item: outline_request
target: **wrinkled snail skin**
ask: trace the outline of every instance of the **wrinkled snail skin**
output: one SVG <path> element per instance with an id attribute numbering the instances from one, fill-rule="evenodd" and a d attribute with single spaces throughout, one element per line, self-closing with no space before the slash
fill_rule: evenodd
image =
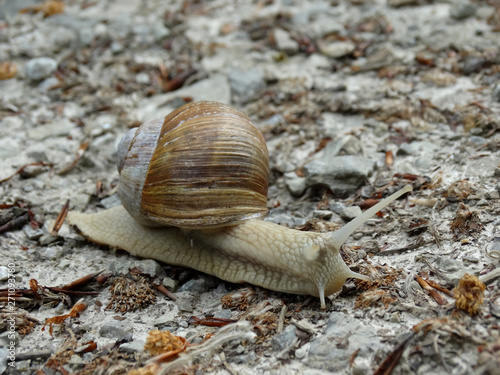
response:
<path id="1" fill-rule="evenodd" d="M 339 291 L 347 278 L 370 279 L 366 276 L 353 272 L 344 263 L 339 253 L 339 248 L 348 236 L 371 216 L 400 196 L 412 190 L 407 186 L 382 201 L 337 231 L 329 233 L 302 232 L 261 220 L 249 220 L 237 225 L 208 230 L 195 230 L 172 227 L 147 227 L 135 221 L 124 208 L 120 206 L 92 214 L 69 212 L 67 219 L 70 224 L 76 226 L 84 236 L 94 242 L 125 250 L 140 257 L 158 260 L 169 264 L 191 268 L 216 276 L 224 280 L 236 283 L 246 282 L 272 290 L 296 294 L 306 294 L 320 297 L 322 308 L 326 308 L 325 297 Z"/>
<path id="2" fill-rule="evenodd" d="M 339 253 L 341 246 L 354 231 L 377 212 L 411 189 L 407 186 L 372 207 L 340 229 L 329 233 L 301 232 L 262 220 L 267 213 L 268 153 L 264 138 L 248 117 L 228 106 L 212 102 L 195 102 L 179 108 L 163 118 L 150 121 L 128 132 L 120 143 L 118 167 L 120 175 L 119 195 L 123 205 L 93 214 L 70 212 L 67 217 L 68 222 L 77 228 L 85 237 L 94 242 L 125 250 L 140 257 L 154 259 L 173 265 L 192 268 L 234 283 L 246 282 L 272 290 L 297 294 L 305 294 L 320 297 L 321 308 L 326 308 L 325 297 L 339 291 L 347 278 L 370 279 L 366 276 L 353 272 L 346 266 Z"/>

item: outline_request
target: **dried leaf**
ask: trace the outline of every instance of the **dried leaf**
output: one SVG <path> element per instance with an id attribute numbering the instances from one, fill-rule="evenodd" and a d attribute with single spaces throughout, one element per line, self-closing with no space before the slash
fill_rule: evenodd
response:
<path id="1" fill-rule="evenodd" d="M 383 304 L 387 308 L 390 303 L 397 299 L 389 295 L 388 291 L 377 289 L 379 290 L 371 290 L 361 293 L 357 298 L 355 304 L 355 308 L 364 308 L 377 305 L 379 302 Z"/>
<path id="2" fill-rule="evenodd" d="M 162 358 L 160 362 L 166 362 L 175 358 L 181 352 L 185 350 L 187 345 L 185 339 L 179 336 L 175 336 L 168 331 L 153 330 L 149 332 L 149 333 L 145 343 L 144 350 L 148 351 L 152 356 L 162 355 Z"/>
<path id="3" fill-rule="evenodd" d="M 10 62 L 3 62 L 5 63 L 0 63 L 0 80 L 3 80 L 10 79 L 16 76 L 18 71 L 17 67 L 14 63 Z"/>
<path id="4" fill-rule="evenodd" d="M 249 288 L 242 288 L 237 291 L 224 296 L 221 299 L 222 304 L 223 308 L 237 309 L 242 311 L 247 309 L 248 307 L 255 298 L 255 293 L 253 289 Z"/>
<path id="5" fill-rule="evenodd" d="M 42 326 L 42 331 L 44 331 L 47 324 L 49 325 L 49 333 L 52 337 L 53 335 L 53 324 L 61 324 L 68 318 L 75 318 L 79 316 L 79 313 L 86 309 L 87 305 L 86 303 L 82 302 L 84 300 L 79 300 L 73 307 L 68 314 L 57 316 L 51 318 L 47 318 L 43 327 Z"/>
<path id="6" fill-rule="evenodd" d="M 65 5 L 62 1 L 54 0 L 48 0 L 40 5 L 28 7 L 20 10 L 21 13 L 27 13 L 31 12 L 35 13 L 42 12 L 45 17 L 48 17 L 56 14 L 63 13 Z"/>
<path id="7" fill-rule="evenodd" d="M 456 216 L 450 224 L 450 228 L 455 235 L 460 234 L 472 235 L 481 232 L 483 228 L 483 225 L 479 219 L 479 215 L 477 211 L 471 211 L 468 206 L 460 202 L 457 212 Z"/>
<path id="8" fill-rule="evenodd" d="M 471 315 L 477 314 L 479 308 L 483 302 L 484 296 L 484 291 L 486 288 L 485 284 L 480 281 L 476 276 L 465 274 L 460 280 L 458 286 L 454 290 L 454 297 L 456 300 L 456 306 L 457 308 L 466 312 Z"/>

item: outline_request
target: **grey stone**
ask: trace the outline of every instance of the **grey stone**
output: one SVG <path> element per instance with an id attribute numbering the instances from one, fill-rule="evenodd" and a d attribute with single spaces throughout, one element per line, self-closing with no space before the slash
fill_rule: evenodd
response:
<path id="1" fill-rule="evenodd" d="M 113 320 L 108 322 L 107 322 L 100 328 L 99 333 L 102 337 L 110 338 L 114 338 L 116 339 L 121 338 L 128 333 L 133 332 L 133 327 L 131 323 L 127 321 L 121 321 Z"/>
<path id="2" fill-rule="evenodd" d="M 39 85 L 37 87 L 38 90 L 46 92 L 48 91 L 60 83 L 59 79 L 57 77 L 51 76 L 41 81 Z"/>
<path id="3" fill-rule="evenodd" d="M 165 277 L 162 281 L 163 285 L 169 290 L 172 291 L 176 291 L 179 283 L 178 280 L 175 280 L 169 277 Z"/>
<path id="4" fill-rule="evenodd" d="M 4 266 L 0 266 L 0 281 L 4 281 L 8 279 L 9 275 L 9 273 L 8 268 Z"/>
<path id="5" fill-rule="evenodd" d="M 137 109 L 131 111 L 130 115 L 134 116 L 138 121 L 145 121 L 152 118 L 161 117 L 173 110 L 177 106 L 169 107 L 169 103 L 171 103 L 177 99 L 189 97 L 193 99 L 193 101 L 208 100 L 219 102 L 226 104 L 230 104 L 231 100 L 231 90 L 226 76 L 222 74 L 216 74 L 209 78 L 199 81 L 192 85 L 184 87 L 175 91 L 145 99 L 137 106 Z"/>
<path id="6" fill-rule="evenodd" d="M 32 80 L 40 80 L 49 76 L 56 70 L 57 66 L 57 61 L 51 58 L 47 57 L 36 58 L 31 60 L 26 63 L 25 67 L 26 75 Z"/>
<path id="7" fill-rule="evenodd" d="M 469 56 L 465 59 L 464 64 L 464 66 L 462 72 L 465 76 L 470 74 L 479 72 L 483 67 L 485 63 L 485 59 L 483 57 L 479 56 Z"/>
<path id="8" fill-rule="evenodd" d="M 464 173 L 469 177 L 475 176 L 484 178 L 485 176 L 494 177 L 498 170 L 498 158 L 492 157 L 490 158 L 481 158 L 469 160 L 466 161 L 466 169 Z"/>
<path id="9" fill-rule="evenodd" d="M 131 257 L 123 258 L 111 264 L 110 269 L 113 273 L 118 274 L 127 274 L 131 268 L 140 268 L 142 273 L 147 274 L 153 277 L 161 277 L 161 278 L 165 276 L 165 272 L 161 265 L 157 261 L 150 259 L 143 259 L 139 260 Z"/>
<path id="10" fill-rule="evenodd" d="M 393 47 L 389 44 L 386 44 L 379 47 L 365 58 L 361 58 L 353 62 L 352 67 L 358 71 L 365 71 L 377 69 L 390 65 L 394 64 L 400 59 L 395 55 Z"/>
<path id="11" fill-rule="evenodd" d="M 21 151 L 22 149 L 18 141 L 12 138 L 6 136 L 1 139 L 0 140 L 0 159 L 4 159 L 17 156 Z M 4 125 L 2 122 L 1 126 L 3 127 Z"/>
<path id="12" fill-rule="evenodd" d="M 152 28 L 153 34 L 155 38 L 156 41 L 160 41 L 171 34 L 170 30 L 166 27 L 165 27 L 163 23 L 158 21 L 153 24 Z"/>
<path id="13" fill-rule="evenodd" d="M 40 237 L 39 242 L 41 246 L 45 246 L 55 242 L 59 240 L 59 237 L 57 236 L 52 235 L 49 233 L 45 233 Z"/>
<path id="14" fill-rule="evenodd" d="M 190 293 L 183 292 L 185 293 L 182 293 L 187 295 L 185 296 L 180 293 L 176 294 L 178 298 L 175 302 L 177 306 L 180 311 L 189 312 L 193 312 L 194 310 L 192 296 Z"/>
<path id="15" fill-rule="evenodd" d="M 232 318 L 232 314 L 231 310 L 227 309 L 222 309 L 224 310 L 219 311 L 213 314 L 215 318 L 224 319 L 230 319 Z"/>
<path id="16" fill-rule="evenodd" d="M 69 135 L 70 131 L 74 129 L 75 125 L 68 119 L 60 119 L 62 120 L 57 120 L 52 123 L 45 125 L 39 126 L 33 129 L 28 133 L 28 137 L 33 140 L 40 141 L 50 137 L 56 137 L 65 136 Z"/>
<path id="17" fill-rule="evenodd" d="M 370 177 L 375 169 L 375 161 L 359 156 L 344 155 L 331 158 L 327 160 L 322 159 L 314 160 L 304 165 L 303 170 L 309 186 L 324 186 L 330 188 L 334 194 L 345 195 L 355 191 L 360 186 Z"/>
<path id="18" fill-rule="evenodd" d="M 460 2 L 455 2 L 451 3 L 450 12 L 450 16 L 455 19 L 458 20 L 462 20 L 472 16 L 475 15 L 476 11 L 476 6 L 471 3 L 472 2 L 466 1 L 458 1 Z"/>
<path id="19" fill-rule="evenodd" d="M 339 215 L 342 213 L 345 208 L 345 206 L 343 203 L 339 202 L 334 202 L 329 205 L 330 210 Z"/>
<path id="20" fill-rule="evenodd" d="M 119 351 L 120 351 L 132 354 L 134 353 L 141 352 L 144 350 L 145 341 L 140 339 L 138 340 L 134 340 L 130 342 L 124 343 L 119 347 Z"/>
<path id="21" fill-rule="evenodd" d="M 293 325 L 289 325 L 284 331 L 274 336 L 271 341 L 271 346 L 273 351 L 280 352 L 287 349 L 291 348 L 297 340 L 296 327 Z"/>
<path id="22" fill-rule="evenodd" d="M 125 48 L 123 44 L 117 41 L 114 41 L 111 45 L 111 51 L 113 54 L 117 54 L 123 52 Z"/>
<path id="23" fill-rule="evenodd" d="M 332 158 L 341 154 L 352 155 L 362 155 L 363 151 L 362 144 L 358 138 L 350 135 L 342 137 L 328 143 L 324 149 L 322 150 L 322 154 L 321 158 L 325 160 L 329 160 Z"/>
<path id="24" fill-rule="evenodd" d="M 492 99 L 497 102 L 500 102 L 500 82 L 498 83 L 497 83 L 492 92 Z"/>
<path id="25" fill-rule="evenodd" d="M 436 150 L 436 146 L 432 143 L 427 141 L 413 141 L 415 142 L 401 144 L 401 145 L 397 152 L 397 155 L 430 155 Z"/>
<path id="26" fill-rule="evenodd" d="M 348 206 L 350 207 L 345 207 L 340 214 L 341 218 L 347 221 L 350 221 L 362 214 L 362 209 L 358 206 Z"/>
<path id="27" fill-rule="evenodd" d="M 10 328 L 8 324 L 7 326 L 7 330 L 1 333 L 0 334 L 0 347 L 9 347 L 11 342 L 12 342 L 16 345 L 18 345 L 21 338 L 21 337 L 18 332 L 14 331 L 15 332 L 11 332 L 9 328 Z"/>
<path id="28" fill-rule="evenodd" d="M 62 249 L 58 247 L 54 246 L 55 247 L 47 247 L 43 253 L 43 257 L 46 259 L 54 260 L 55 259 L 59 259 L 61 255 L 62 251 Z"/>
<path id="29" fill-rule="evenodd" d="M 173 311 L 169 311 L 167 312 L 166 312 L 155 320 L 153 323 L 154 326 L 164 326 L 169 324 L 173 324 L 177 316 L 177 313 Z"/>
<path id="30" fill-rule="evenodd" d="M 44 232 L 41 228 L 33 229 L 29 224 L 27 227 L 26 225 L 23 229 L 28 239 L 32 240 L 36 240 L 35 241 L 39 239 L 43 236 Z"/>
<path id="31" fill-rule="evenodd" d="M 117 193 L 112 195 L 105 198 L 100 201 L 100 205 L 107 209 L 121 205 L 121 201 Z"/>
<path id="32" fill-rule="evenodd" d="M 325 220 L 327 220 L 331 218 L 333 214 L 333 212 L 328 210 L 314 210 L 313 213 L 313 217 Z"/>
<path id="33" fill-rule="evenodd" d="M 0 19 L 10 21 L 11 18 L 18 14 L 21 9 L 28 8 L 35 5 L 37 2 L 34 0 L 18 0 L 14 1 L 10 0 L 0 0 Z"/>
<path id="34" fill-rule="evenodd" d="M 306 220 L 303 218 L 292 216 L 288 213 L 283 211 L 280 207 L 273 209 L 271 209 L 265 219 L 267 221 L 286 226 L 290 228 L 294 228 L 305 224 Z"/>
<path id="35" fill-rule="evenodd" d="M 236 69 L 231 70 L 228 77 L 234 101 L 238 103 L 244 104 L 256 98 L 266 87 L 263 74 L 261 70 L 257 68 L 254 68 L 246 71 L 243 71 Z"/>
<path id="36" fill-rule="evenodd" d="M 151 82 L 150 78 L 148 74 L 144 72 L 143 72 L 136 74 L 135 80 L 137 83 L 147 85 L 151 83 Z"/>
<path id="37" fill-rule="evenodd" d="M 296 174 L 296 172 L 292 171 L 293 172 L 288 172 L 284 174 L 284 177 L 285 183 L 289 191 L 295 196 L 301 196 L 305 191 L 307 187 L 306 179 L 305 177 L 301 177 Z"/>
<path id="38" fill-rule="evenodd" d="M 0 374 L 2 374 L 6 371 L 9 360 L 9 351 L 7 347 L 0 347 Z"/>
<path id="39" fill-rule="evenodd" d="M 440 270 L 447 272 L 453 272 L 458 270 L 462 267 L 462 263 L 460 262 L 447 257 L 442 256 L 436 258 L 436 263 L 438 266 Z"/>
<path id="40" fill-rule="evenodd" d="M 377 332 L 371 327 L 363 325 L 360 320 L 348 315 L 338 312 L 334 312 L 330 314 L 325 334 L 312 341 L 309 353 L 309 362 L 315 367 L 332 371 L 338 371 L 349 366 L 352 354 L 356 351 L 355 365 L 360 367 L 359 371 L 366 367 L 365 364 L 370 364 L 381 345 L 380 340 L 377 336 Z"/>
<path id="41" fill-rule="evenodd" d="M 276 28 L 273 34 L 277 49 L 286 53 L 290 55 L 296 54 L 299 50 L 299 44 L 294 40 L 290 36 L 288 32 L 280 28 Z"/>
<path id="42" fill-rule="evenodd" d="M 356 47 L 354 43 L 350 42 L 336 41 L 332 43 L 319 43 L 319 48 L 322 54 L 329 57 L 334 58 L 339 58 L 348 55 L 354 51 Z"/>
<path id="43" fill-rule="evenodd" d="M 486 20 L 495 15 L 496 10 L 494 7 L 490 6 L 482 6 L 477 8 L 476 13 L 475 13 L 477 17 L 481 19 Z"/>
<path id="44" fill-rule="evenodd" d="M 202 278 L 198 279 L 196 279 L 190 280 L 185 283 L 179 287 L 178 292 L 181 293 L 186 291 L 191 292 L 196 294 L 200 294 L 205 292 L 209 290 L 209 288 L 208 284 L 206 280 Z"/>

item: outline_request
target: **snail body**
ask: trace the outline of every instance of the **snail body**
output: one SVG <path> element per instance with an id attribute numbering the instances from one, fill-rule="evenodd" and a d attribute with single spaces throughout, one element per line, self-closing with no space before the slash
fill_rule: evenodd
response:
<path id="1" fill-rule="evenodd" d="M 325 297 L 339 291 L 347 278 L 370 279 L 366 276 L 352 271 L 344 263 L 339 253 L 340 248 L 350 234 L 374 214 L 411 189 L 407 186 L 377 204 L 337 231 L 328 233 L 302 232 L 261 220 L 267 212 L 266 204 L 268 163 L 267 150 L 262 135 L 246 116 L 227 106 L 211 102 L 197 102 L 181 107 L 165 118 L 146 123 L 146 134 L 152 133 L 154 141 L 146 141 L 137 128 L 125 136 L 120 145 L 118 166 L 121 186 L 119 192 L 123 205 L 93 214 L 69 212 L 68 222 L 75 226 L 91 241 L 122 249 L 141 257 L 155 259 L 170 264 L 192 268 L 234 283 L 246 282 L 277 291 L 318 296 L 322 307 L 326 308 Z M 154 143 L 170 150 L 161 152 L 162 164 L 181 163 L 172 169 L 183 174 L 171 176 L 173 183 L 166 176 L 172 173 L 163 171 L 158 178 L 143 177 L 143 173 L 156 172 L 160 167 L 149 159 L 138 167 L 140 158 L 154 159 Z M 196 148 L 201 146 L 200 136 L 218 144 L 206 147 L 199 155 Z M 179 143 L 185 132 L 195 132 L 183 147 Z M 170 132 L 150 133 L 153 126 L 168 127 Z M 148 206 L 141 203 L 157 193 L 160 197 Z M 201 175 L 196 175 L 195 168 L 203 164 Z M 153 193 L 144 194 L 144 190 L 154 186 Z M 149 206 L 168 206 L 154 209 L 149 213 Z M 227 130 L 221 124 L 234 123 Z M 206 169 L 219 173 L 214 177 Z M 139 175 L 139 184 L 131 180 Z M 214 192 L 218 199 L 208 197 Z M 221 160 L 228 163 L 218 167 Z M 167 186 L 165 194 L 162 190 L 163 184 Z M 132 165 L 132 172 L 126 170 Z M 174 192 L 168 189 L 173 185 Z"/>

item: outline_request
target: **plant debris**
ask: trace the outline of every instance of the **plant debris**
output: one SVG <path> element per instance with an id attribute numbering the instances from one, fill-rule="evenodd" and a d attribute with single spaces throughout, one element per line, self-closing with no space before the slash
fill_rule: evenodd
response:
<path id="1" fill-rule="evenodd" d="M 134 311 L 139 309 L 143 309 L 156 301 L 157 293 L 149 278 L 133 270 L 126 275 L 122 276 L 117 276 L 114 280 L 110 288 L 111 298 L 106 308 L 108 309 L 112 309 L 123 314 L 130 311 Z"/>
<path id="2" fill-rule="evenodd" d="M 149 332 L 146 341 L 144 348 L 147 351 L 153 356 L 163 355 L 161 362 L 165 362 L 174 359 L 178 354 L 186 349 L 186 342 L 185 338 L 173 335 L 168 331 L 153 330 Z"/>
<path id="3" fill-rule="evenodd" d="M 456 237 L 459 234 L 470 235 L 474 235 L 480 233 L 484 227 L 479 217 L 479 213 L 476 211 L 472 211 L 468 206 L 461 202 L 457 210 L 456 216 L 450 224 L 450 228 Z"/>
<path id="4" fill-rule="evenodd" d="M 81 299 L 73 306 L 69 313 L 64 315 L 52 317 L 53 318 L 47 318 L 43 327 L 42 326 L 42 331 L 45 330 L 45 326 L 49 324 L 49 333 L 52 337 L 53 335 L 53 324 L 62 324 L 66 319 L 70 318 L 74 318 L 78 317 L 81 312 L 86 309 L 87 305 L 87 304 L 83 302 L 83 299 Z"/>
<path id="5" fill-rule="evenodd" d="M 458 286 L 454 290 L 454 297 L 456 301 L 455 303 L 457 308 L 466 312 L 470 315 L 474 315 L 478 313 L 480 307 L 483 303 L 484 297 L 484 292 L 486 288 L 485 284 L 480 281 L 476 276 L 465 274 L 460 280 Z"/>

